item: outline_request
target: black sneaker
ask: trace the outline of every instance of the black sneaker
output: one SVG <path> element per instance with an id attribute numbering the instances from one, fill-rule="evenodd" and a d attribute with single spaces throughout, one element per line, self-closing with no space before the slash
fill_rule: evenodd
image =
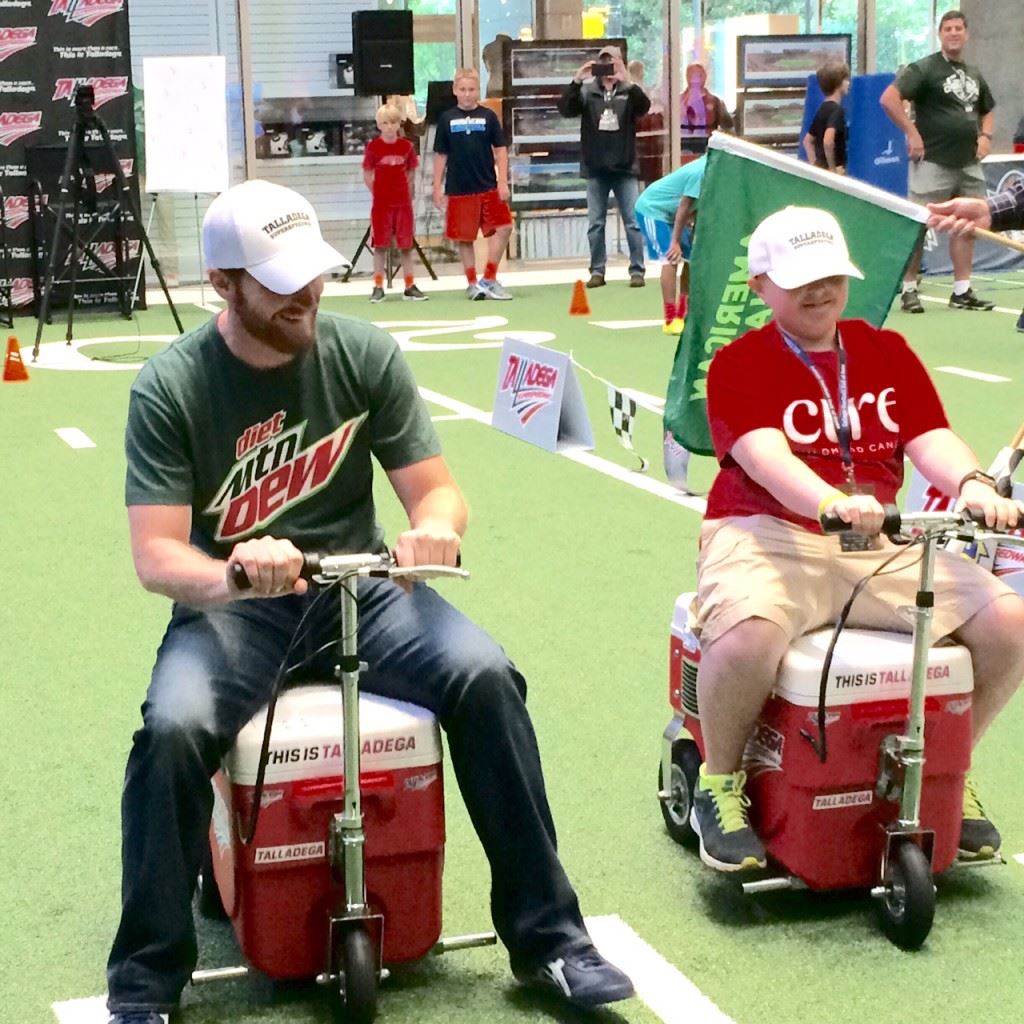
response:
<path id="1" fill-rule="evenodd" d="M 910 289 L 902 292 L 901 297 L 901 308 L 903 312 L 915 314 L 924 313 L 925 311 L 916 289 Z"/>
<path id="2" fill-rule="evenodd" d="M 963 800 L 963 810 L 959 848 L 959 856 L 964 859 L 990 859 L 996 856 L 1001 846 L 1001 835 L 988 818 L 980 801 L 974 781 L 969 775 L 965 780 Z"/>
<path id="3" fill-rule="evenodd" d="M 987 311 L 994 309 L 994 302 L 981 299 L 974 293 L 973 289 L 969 288 L 967 291 L 959 295 L 955 293 L 951 295 L 948 303 L 951 308 L 959 309 Z"/>
<path id="4" fill-rule="evenodd" d="M 1019 332 L 1024 333 L 1024 311 L 1023 309 L 1016 323 L 1016 330 Z"/>
<path id="5" fill-rule="evenodd" d="M 630 998 L 635 995 L 633 984 L 626 974 L 601 956 L 593 944 L 567 951 L 534 969 L 513 969 L 514 976 L 522 984 L 554 993 L 567 1002 L 579 1007 L 590 1008 Z"/>
<path id="6" fill-rule="evenodd" d="M 428 298 L 415 284 L 405 289 L 403 293 L 403 300 L 414 301 L 426 301 Z"/>
<path id="7" fill-rule="evenodd" d="M 750 802 L 744 792 L 746 774 L 742 771 L 721 775 L 708 775 L 702 763 L 694 794 L 690 817 L 690 825 L 700 838 L 700 855 L 703 862 L 716 870 L 728 872 L 766 867 L 766 856 L 764 848 L 748 822 L 747 811 Z"/>
<path id="8" fill-rule="evenodd" d="M 369 301 L 375 304 L 384 301 L 385 297 L 385 293 L 382 287 L 378 286 L 375 286 L 372 291 Z"/>
<path id="9" fill-rule="evenodd" d="M 109 1019 L 108 1024 L 168 1024 L 169 1015 L 159 1013 L 155 1011 L 125 1011 L 113 1013 Z"/>

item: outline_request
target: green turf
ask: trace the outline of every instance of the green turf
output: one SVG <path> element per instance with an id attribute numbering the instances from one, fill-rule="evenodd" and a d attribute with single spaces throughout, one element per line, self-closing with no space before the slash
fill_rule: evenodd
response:
<path id="1" fill-rule="evenodd" d="M 748 901 L 666 837 L 653 791 L 660 735 L 668 717 L 666 677 L 668 629 L 674 598 L 693 584 L 697 514 L 469 421 L 439 423 L 446 453 L 473 511 L 464 555 L 473 581 L 442 586 L 445 593 L 499 638 L 526 673 L 564 860 L 588 915 L 618 914 L 740 1024 L 859 1020 L 951 1024 L 967 1015 L 991 1024 L 1016 1022 L 1023 1002 L 1018 927 L 1024 882 L 1020 863 L 941 881 L 935 929 L 921 954 L 900 954 L 880 936 L 867 899 L 782 895 Z M 0 963 L 0 1022 L 51 1022 L 51 1002 L 104 992 L 103 966 L 118 913 L 118 800 L 125 757 L 167 610 L 166 601 L 142 592 L 132 573 L 122 501 L 122 430 L 131 370 L 79 373 L 32 368 L 29 383 L 0 385 L 6 496 L 0 530 L 8 590 L 0 611 L 0 708 L 5 756 L 0 792 L 5 935 Z M 950 365 L 1007 376 L 1011 383 L 994 384 L 935 374 L 954 424 L 986 459 L 1011 436 L 1021 415 L 1024 342 L 1007 314 L 956 313 L 929 303 L 926 317 L 892 313 L 888 325 L 906 333 L 929 367 Z M 676 342 L 653 328 L 609 332 L 567 315 L 570 287 L 518 288 L 513 303 L 469 303 L 457 292 L 417 305 L 330 298 L 324 307 L 383 321 L 507 316 L 512 330 L 549 330 L 591 370 L 624 386 L 663 395 Z M 485 948 L 423 963 L 386 985 L 381 1020 L 393 1022 L 549 1020 L 549 1007 L 512 986 L 499 950 Z M 326 1020 L 319 993 L 306 986 L 272 986 L 252 980 L 189 990 L 182 1019 L 190 1024 Z M 453 783 L 449 780 L 445 897 L 445 932 L 478 931 L 488 925 L 486 866 Z M 1024 728 L 1019 698 L 993 727 L 978 755 L 980 781 L 1009 853 L 1024 851 L 1024 826 L 1014 773 Z M 410 352 L 409 360 L 421 385 L 487 411 L 492 407 L 498 352 Z M 173 333 L 167 311 L 157 306 L 134 322 L 85 320 L 75 332 L 79 338 L 123 337 L 122 346 L 96 346 L 91 354 L 129 354 L 138 335 Z M 612 285 L 588 294 L 595 319 L 657 317 L 657 290 Z M 616 444 L 600 383 L 581 377 L 599 454 L 631 469 L 637 460 Z M 201 936 L 204 964 L 237 962 L 229 929 L 204 923 Z M 636 441 L 660 479 L 660 420 L 641 412 Z M 604 1021 L 654 1022 L 654 1013 L 637 1000 L 597 1016 Z M 1016 311 L 1024 294 L 1018 284 L 977 283 L 980 290 Z M 65 425 L 84 429 L 98 448 L 73 452 L 52 431 Z M 380 508 L 392 536 L 402 517 L 385 487 Z M 20 321 L 16 332 L 28 350 L 35 321 Z M 948 285 L 926 282 L 922 293 L 946 299 Z M 710 480 L 711 460 L 697 460 L 695 480 Z M 188 326 L 206 319 L 204 310 L 181 308 Z M 53 324 L 45 339 L 62 340 L 64 324 Z M 438 344 L 473 340 L 464 334 L 434 339 Z"/>

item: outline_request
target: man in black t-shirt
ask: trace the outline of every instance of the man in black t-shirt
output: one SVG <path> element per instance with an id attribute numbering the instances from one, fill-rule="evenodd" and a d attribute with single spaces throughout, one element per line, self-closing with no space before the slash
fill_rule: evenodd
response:
<path id="1" fill-rule="evenodd" d="M 509 197 L 507 149 L 499 121 L 493 111 L 479 105 L 480 82 L 477 70 L 465 68 L 457 70 L 453 83 L 457 106 L 446 111 L 439 118 L 435 138 L 433 202 L 438 209 L 444 209 L 446 196 L 446 236 L 458 244 L 467 280 L 467 297 L 471 300 L 493 299 L 508 300 L 513 297 L 496 279 L 497 267 L 506 248 L 512 229 L 512 218 L 508 203 Z M 479 281 L 476 273 L 474 243 L 479 230 L 488 240 L 487 262 Z"/>
<path id="2" fill-rule="evenodd" d="M 883 93 L 880 102 L 891 120 L 905 132 L 911 163 L 909 177 L 910 198 L 923 205 L 963 196 L 986 196 L 986 185 L 980 162 L 991 151 L 995 101 L 980 71 L 963 61 L 963 49 L 968 39 L 967 20 L 960 11 L 947 11 L 939 21 L 940 51 L 908 66 Z M 973 253 L 973 238 L 961 235 L 949 241 L 955 286 L 948 302 L 951 308 L 971 310 L 991 310 L 994 303 L 978 298 L 970 287 Z M 905 271 L 901 307 L 907 313 L 924 313 L 917 290 L 922 249 L 919 243 Z M 903 102 L 913 102 L 914 120 L 908 116 Z"/>
<path id="3" fill-rule="evenodd" d="M 267 701 L 288 654 L 287 678 L 331 678 L 340 626 L 337 599 L 321 600 L 300 576 L 304 550 L 346 553 L 386 550 L 374 507 L 372 459 L 380 465 L 407 513 L 409 526 L 393 542 L 398 565 L 456 564 L 468 513 L 409 369 L 393 337 L 367 323 L 318 312 L 325 271 L 343 260 L 322 238 L 313 206 L 292 190 L 260 180 L 228 189 L 211 204 L 202 230 L 210 281 L 227 308 L 147 362 L 132 387 L 126 432 L 126 500 L 134 565 L 144 587 L 174 601 L 133 741 L 122 796 L 122 915 L 107 969 L 111 1024 L 165 1024 L 197 962 L 191 903 L 214 804 L 210 780 L 240 729 Z M 573 1005 L 594 1006 L 632 996 L 630 979 L 596 953 L 558 855 L 535 736 L 525 704 L 526 681 L 495 640 L 422 582 L 403 588 L 391 579 L 358 579 L 358 656 L 368 667 L 360 683 L 366 691 L 427 707 L 444 727 L 455 775 L 491 867 L 491 916 L 520 983 L 542 986 Z M 232 571 L 243 567 L 252 586 L 240 590 Z"/>

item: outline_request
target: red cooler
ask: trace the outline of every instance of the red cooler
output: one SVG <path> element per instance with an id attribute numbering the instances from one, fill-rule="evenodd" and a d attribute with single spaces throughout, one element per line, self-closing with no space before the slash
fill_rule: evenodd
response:
<path id="1" fill-rule="evenodd" d="M 826 693 L 827 760 L 823 764 L 805 734 L 817 738 L 821 669 L 832 633 L 829 627 L 798 638 L 786 652 L 774 690 L 747 745 L 743 762 L 751 804 L 751 821 L 773 860 L 815 890 L 868 887 L 878 884 L 884 826 L 896 819 L 899 805 L 876 795 L 880 746 L 885 736 L 904 732 L 908 711 L 912 657 L 911 635 L 855 629 L 844 629 L 834 652 Z M 925 731 L 925 762 L 921 807 L 921 828 L 934 830 L 933 870 L 937 875 L 956 860 L 961 821 L 963 782 L 970 764 L 973 673 L 968 649 L 950 645 L 934 647 L 929 652 Z M 695 690 L 701 651 L 686 619 L 692 595 L 685 595 L 677 601 L 671 639 L 670 701 L 703 751 Z"/>
<path id="2" fill-rule="evenodd" d="M 211 832 L 216 880 L 243 951 L 252 965 L 273 978 L 310 977 L 325 969 L 327 954 L 329 912 L 345 908 L 344 885 L 332 876 L 326 853 L 331 816 L 343 812 L 342 695 L 339 684 L 314 684 L 285 690 L 277 703 L 257 830 L 252 844 L 243 847 L 238 836 L 249 820 L 265 723 L 263 710 L 245 726 L 214 780 L 215 801 Z M 364 817 L 367 898 L 373 911 L 383 913 L 383 959 L 387 964 L 420 959 L 440 937 L 444 826 L 442 747 L 436 718 L 424 708 L 364 693 L 360 698 L 362 808 Z"/>

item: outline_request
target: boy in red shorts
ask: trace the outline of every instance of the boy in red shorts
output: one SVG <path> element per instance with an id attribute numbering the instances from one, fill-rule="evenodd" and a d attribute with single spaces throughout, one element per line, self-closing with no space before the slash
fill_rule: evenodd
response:
<path id="1" fill-rule="evenodd" d="M 442 186 L 447 199 L 446 236 L 458 244 L 468 284 L 466 295 L 471 300 L 493 299 L 507 300 L 513 297 L 496 279 L 497 266 L 506 248 L 512 227 L 509 199 L 507 148 L 497 116 L 489 109 L 479 106 L 480 80 L 476 69 L 457 70 L 452 84 L 458 105 L 440 115 L 435 136 L 433 202 L 438 209 L 443 209 Z M 479 281 L 476 274 L 474 244 L 478 230 L 489 240 L 486 266 Z"/>
<path id="2" fill-rule="evenodd" d="M 381 135 L 368 142 L 363 162 L 364 180 L 372 195 L 371 218 L 371 238 L 373 250 L 374 286 L 369 302 L 378 303 L 385 299 L 384 280 L 386 254 L 393 237 L 400 252 L 405 287 L 403 298 L 414 302 L 428 299 L 414 283 L 412 260 L 413 232 L 413 206 L 414 174 L 418 159 L 411 142 L 399 136 L 401 114 L 395 106 L 386 103 L 378 109 L 375 119 Z"/>

